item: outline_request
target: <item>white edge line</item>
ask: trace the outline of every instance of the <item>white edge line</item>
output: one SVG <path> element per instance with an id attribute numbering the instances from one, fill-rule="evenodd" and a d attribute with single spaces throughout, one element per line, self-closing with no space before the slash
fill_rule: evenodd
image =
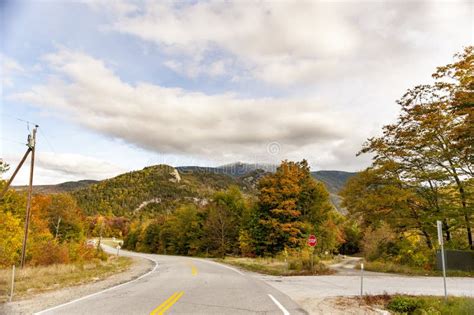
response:
<path id="1" fill-rule="evenodd" d="M 290 314 L 283 306 L 279 301 L 270 294 L 267 295 L 272 299 L 272 300 L 277 307 L 282 311 L 284 315 L 290 315 Z"/>
<path id="2" fill-rule="evenodd" d="M 224 264 L 208 260 L 204 259 L 194 259 L 196 260 L 205 262 L 221 266 L 221 267 L 229 269 L 235 272 L 240 274 L 241 275 L 245 275 L 244 273 L 237 269 L 231 267 Z"/>
<path id="3" fill-rule="evenodd" d="M 36 315 L 40 315 L 45 313 L 77 302 L 83 300 L 87 299 L 94 296 L 102 294 L 108 291 L 110 291 L 129 284 L 137 281 L 147 276 L 152 273 L 157 269 L 158 265 L 158 263 L 154 260 L 150 258 L 141 255 L 137 257 L 141 257 L 149 260 L 155 263 L 155 265 L 153 269 L 137 278 L 129 281 L 103 290 L 98 292 L 93 293 L 65 303 L 46 309 L 36 313 L 33 314 Z"/>

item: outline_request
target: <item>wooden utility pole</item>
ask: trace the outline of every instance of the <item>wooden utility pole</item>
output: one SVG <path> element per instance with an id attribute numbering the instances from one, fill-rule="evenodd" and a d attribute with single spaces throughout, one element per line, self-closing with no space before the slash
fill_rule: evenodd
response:
<path id="1" fill-rule="evenodd" d="M 12 182 L 20 169 L 25 161 L 30 152 L 31 152 L 31 148 L 29 146 L 23 157 L 21 161 L 13 173 L 11 177 L 4 188 L 0 194 L 0 199 L 2 199 L 5 194 L 8 190 Z"/>
<path id="2" fill-rule="evenodd" d="M 30 173 L 29 182 L 28 195 L 26 211 L 25 222 L 25 228 L 22 248 L 21 259 L 21 268 L 23 268 L 25 263 L 26 252 L 26 248 L 28 236 L 29 225 L 31 214 L 31 208 L 32 188 L 33 184 L 34 164 L 35 154 L 36 138 L 36 134 L 38 126 L 37 124 L 33 130 L 31 135 L 28 136 L 28 147 L 31 152 L 31 156 Z"/>

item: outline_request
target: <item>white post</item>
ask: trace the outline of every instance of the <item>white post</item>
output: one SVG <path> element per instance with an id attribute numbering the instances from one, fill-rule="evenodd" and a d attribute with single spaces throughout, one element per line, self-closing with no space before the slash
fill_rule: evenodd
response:
<path id="1" fill-rule="evenodd" d="M 117 254 L 115 255 L 119 256 L 119 251 L 121 247 L 120 245 L 117 245 L 116 250 L 117 248 Z"/>
<path id="2" fill-rule="evenodd" d="M 441 254 L 442 262 L 443 276 L 444 288 L 444 292 L 445 300 L 447 300 L 447 295 L 446 276 L 446 266 L 445 259 L 444 246 L 444 242 L 442 234 L 442 223 L 439 219 L 437 222 L 438 238 L 439 245 L 441 246 Z"/>
<path id="3" fill-rule="evenodd" d="M 363 294 L 363 279 L 364 269 L 364 265 L 365 264 L 361 263 L 361 275 L 360 290 L 360 295 L 362 298 Z"/>
<path id="4" fill-rule="evenodd" d="M 13 265 L 12 268 L 12 273 L 11 286 L 11 290 L 9 300 L 9 302 L 11 302 L 13 297 L 14 289 L 15 270 L 15 265 Z"/>

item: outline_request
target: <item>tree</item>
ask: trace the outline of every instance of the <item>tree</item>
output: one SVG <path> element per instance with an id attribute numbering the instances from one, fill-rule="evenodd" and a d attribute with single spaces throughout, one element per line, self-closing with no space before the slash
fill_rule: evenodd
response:
<path id="1" fill-rule="evenodd" d="M 11 212 L 6 212 L 0 211 L 0 236 L 0 266 L 10 266 L 17 263 L 19 258 L 22 242 L 22 228 L 20 220 L 12 215 Z"/>
<path id="2" fill-rule="evenodd" d="M 0 159 L 0 176 L 4 173 L 8 171 L 9 169 L 9 164 L 8 164 L 4 161 L 2 160 L 4 159 Z"/>
<path id="3" fill-rule="evenodd" d="M 227 253 L 233 251 L 235 254 L 238 250 L 238 245 L 239 231 L 241 227 L 242 217 L 246 207 L 244 199 L 238 187 L 234 186 L 223 192 L 219 192 L 215 193 L 210 204 L 207 209 L 207 217 L 204 223 L 204 229 L 206 240 L 211 250 L 216 250 L 219 255 L 223 256 Z M 231 248 L 233 244 L 235 248 Z"/>
<path id="4" fill-rule="evenodd" d="M 163 225 L 161 237 L 163 241 L 167 253 L 172 253 L 182 255 L 190 255 L 197 254 L 201 248 L 202 222 L 196 206 L 192 204 L 184 205 L 175 210 L 175 212 L 167 217 Z"/>
<path id="5" fill-rule="evenodd" d="M 55 194 L 48 196 L 37 196 L 35 203 L 36 207 L 41 207 L 40 211 L 43 217 L 43 219 L 47 221 L 50 232 L 61 242 L 68 240 L 78 241 L 84 239 L 84 223 L 85 219 L 74 198 L 68 194 Z M 40 199 L 44 199 L 43 203 Z"/>
<path id="6" fill-rule="evenodd" d="M 451 239 L 452 225 L 460 227 L 462 220 L 466 232 L 468 248 L 474 249 L 471 226 L 473 211 L 473 196 L 469 194 L 473 167 L 472 145 L 474 90 L 474 63 L 473 48 L 469 47 L 461 54 L 456 55 L 456 62 L 438 69 L 433 76 L 436 80 L 434 84 L 417 86 L 411 89 L 398 101 L 401 111 L 397 122 L 383 127 L 383 136 L 369 139 L 360 153 L 374 153 L 372 169 L 381 178 L 392 178 L 393 186 L 411 194 L 406 209 L 416 220 L 420 230 L 425 235 L 428 223 L 433 226 L 436 219 L 442 219 L 445 228 L 447 241 Z M 457 201 L 452 202 L 453 197 L 457 197 Z M 452 192 L 454 186 L 458 193 Z"/>
<path id="7" fill-rule="evenodd" d="M 299 247 L 302 239 L 328 219 L 329 212 L 333 210 L 329 200 L 329 195 L 323 185 L 315 181 L 311 176 L 307 160 L 299 162 L 283 161 L 274 174 L 267 175 L 261 179 L 258 185 L 258 201 L 260 213 L 259 222 L 263 238 L 261 241 L 264 251 L 273 254 L 282 250 L 286 247 Z"/>

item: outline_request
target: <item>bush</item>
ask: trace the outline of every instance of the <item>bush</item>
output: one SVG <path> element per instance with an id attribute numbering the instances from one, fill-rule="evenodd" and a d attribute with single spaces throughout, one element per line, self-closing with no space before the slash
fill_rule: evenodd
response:
<path id="1" fill-rule="evenodd" d="M 394 233 L 388 224 L 383 223 L 381 226 L 375 229 L 371 229 L 367 230 L 364 236 L 363 247 L 363 253 L 367 260 L 372 261 L 385 256 L 389 256 L 394 249 L 395 235 Z"/>
<path id="2" fill-rule="evenodd" d="M 61 264 L 66 264 L 70 262 L 69 251 L 65 244 L 60 244 L 54 240 L 50 240 L 41 243 L 35 244 L 31 251 L 32 257 L 31 261 L 29 263 L 34 266 L 42 265 Z"/>
<path id="3" fill-rule="evenodd" d="M 396 312 L 403 313 L 411 314 L 413 313 L 418 309 L 422 309 L 424 305 L 422 300 L 416 299 L 411 297 L 401 296 L 396 296 L 391 300 L 387 306 L 388 309 Z"/>

